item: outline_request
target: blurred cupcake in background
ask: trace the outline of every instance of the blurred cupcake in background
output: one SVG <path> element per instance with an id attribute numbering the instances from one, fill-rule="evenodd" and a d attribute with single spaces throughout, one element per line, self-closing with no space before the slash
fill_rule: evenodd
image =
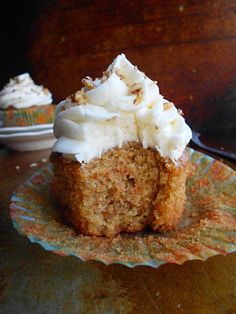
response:
<path id="1" fill-rule="evenodd" d="M 48 89 L 42 86 L 36 85 L 28 73 L 24 73 L 11 79 L 7 85 L 1 90 L 0 95 L 0 126 L 5 127 L 18 127 L 42 124 L 54 123 L 55 107 L 52 103 L 52 95 Z"/>

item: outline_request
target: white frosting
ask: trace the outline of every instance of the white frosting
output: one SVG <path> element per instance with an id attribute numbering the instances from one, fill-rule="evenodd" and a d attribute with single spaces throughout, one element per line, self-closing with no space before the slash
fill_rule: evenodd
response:
<path id="1" fill-rule="evenodd" d="M 58 139 L 53 148 L 54 152 L 62 153 L 78 161 L 87 163 L 94 158 L 99 157 L 106 151 L 116 146 L 120 147 L 124 144 L 133 141 L 141 142 L 145 148 L 150 147 L 155 149 L 159 152 L 161 156 L 169 158 L 175 163 L 181 156 L 192 135 L 189 127 L 174 105 L 166 100 L 160 95 L 158 87 L 156 83 L 148 78 L 127 60 L 124 54 L 120 54 L 108 68 L 100 79 L 93 80 L 88 77 L 83 80 L 85 87 L 75 94 L 73 100 L 69 98 L 61 102 L 57 107 L 57 113 L 54 128 L 54 132 L 57 139 Z"/>
<path id="2" fill-rule="evenodd" d="M 23 108 L 27 108 L 33 106 L 37 106 L 48 105 L 52 103 L 52 96 L 50 92 L 42 86 L 35 85 L 35 84 L 28 73 L 24 73 L 11 79 L 8 84 L 4 87 L 0 93 L 0 108 L 5 109 L 9 107 L 13 107 L 17 109 Z"/>

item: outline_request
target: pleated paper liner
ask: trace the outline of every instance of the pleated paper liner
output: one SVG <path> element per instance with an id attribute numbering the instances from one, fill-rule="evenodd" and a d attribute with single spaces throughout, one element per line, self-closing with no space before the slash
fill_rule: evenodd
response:
<path id="1" fill-rule="evenodd" d="M 106 264 L 119 263 L 131 267 L 142 265 L 157 267 L 164 263 L 174 263 L 181 264 L 188 260 L 200 259 L 205 261 L 208 257 L 220 254 L 226 254 L 236 251 L 236 172 L 219 161 L 189 148 L 192 167 L 187 182 L 187 197 L 185 213 L 178 230 L 164 234 L 153 232 L 142 232 L 134 234 L 121 234 L 113 239 L 109 239 L 102 237 L 92 237 L 76 234 L 74 230 L 61 222 L 59 212 L 50 192 L 50 182 L 52 175 L 51 167 L 44 168 L 37 172 L 14 192 L 11 200 L 10 211 L 13 224 L 19 233 L 26 236 L 33 242 L 40 244 L 44 249 L 49 250 L 61 255 L 73 255 L 84 261 L 91 260 L 97 260 Z"/>
<path id="2" fill-rule="evenodd" d="M 56 106 L 52 104 L 48 105 L 34 106 L 27 108 L 19 108 L 21 109 L 8 108 L 4 110 L 0 110 L 0 118 L 3 127 L 20 127 L 36 125 L 43 124 L 53 123 L 54 122 L 55 114 L 55 110 Z"/>

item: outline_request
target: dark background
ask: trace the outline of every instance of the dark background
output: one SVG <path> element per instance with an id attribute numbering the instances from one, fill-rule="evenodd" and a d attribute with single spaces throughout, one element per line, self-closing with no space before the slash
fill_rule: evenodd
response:
<path id="1" fill-rule="evenodd" d="M 210 138 L 216 138 L 219 145 L 227 145 L 227 141 L 236 148 L 235 136 L 236 132 L 236 60 L 235 56 L 236 46 L 236 1 L 155 1 L 151 0 L 141 1 L 109 1 L 105 0 L 87 1 L 60 0 L 56 1 L 8 1 L 2 8 L 0 14 L 1 31 L 0 82 L 1 88 L 10 78 L 28 70 L 37 84 L 42 84 L 49 88 L 53 94 L 55 103 L 65 98 L 69 94 L 80 88 L 82 76 L 89 75 L 93 77 L 100 76 L 102 72 L 119 53 L 124 52 L 130 60 L 154 80 L 157 80 L 162 94 L 168 99 L 184 110 L 186 118 L 193 128 L 205 133 Z"/>
<path id="2" fill-rule="evenodd" d="M 0 16 L 0 23 L 1 27 L 0 30 L 1 46 L 0 55 L 1 53 L 0 64 L 1 72 L 0 79 L 0 83 L 1 87 L 7 83 L 8 79 L 26 71 L 31 71 L 32 68 L 27 54 L 29 49 L 29 35 L 34 19 L 36 19 L 39 14 L 41 4 L 39 6 L 39 1 L 6 1 L 1 5 Z M 44 1 L 40 2 L 43 3 L 47 3 Z"/>

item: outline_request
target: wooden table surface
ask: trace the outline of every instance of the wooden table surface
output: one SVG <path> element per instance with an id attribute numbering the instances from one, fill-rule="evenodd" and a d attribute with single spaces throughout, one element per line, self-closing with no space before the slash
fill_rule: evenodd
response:
<path id="1" fill-rule="evenodd" d="M 205 313 L 224 313 L 231 314 L 236 313 L 236 252 L 225 256 L 215 256 L 204 262 L 200 261 L 189 261 L 181 266 L 173 264 L 165 264 L 158 269 L 142 266 L 131 269 L 121 265 L 114 265 L 106 266 L 98 262 L 83 262 L 74 257 L 63 257 L 46 251 L 37 244 L 33 244 L 26 238 L 19 235 L 13 227 L 9 217 L 9 203 L 12 191 L 37 170 L 47 164 L 50 150 L 20 153 L 11 151 L 2 147 L 0 151 L 0 180 L 1 184 L 0 193 L 0 280 L 0 313 L 103 313 Z"/>

